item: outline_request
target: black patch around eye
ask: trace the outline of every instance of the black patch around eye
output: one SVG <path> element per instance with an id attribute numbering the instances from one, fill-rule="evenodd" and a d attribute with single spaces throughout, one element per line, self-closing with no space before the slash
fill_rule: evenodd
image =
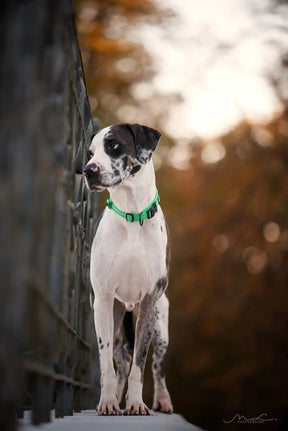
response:
<path id="1" fill-rule="evenodd" d="M 104 144 L 104 149 L 107 155 L 108 155 L 114 158 L 117 158 L 123 154 L 123 147 L 121 143 L 119 141 L 111 139 L 105 139 Z"/>

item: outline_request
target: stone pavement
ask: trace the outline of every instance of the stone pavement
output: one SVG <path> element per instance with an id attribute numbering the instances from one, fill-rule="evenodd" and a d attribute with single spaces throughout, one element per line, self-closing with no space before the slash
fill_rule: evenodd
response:
<path id="1" fill-rule="evenodd" d="M 62 419 L 53 419 L 51 423 L 43 424 L 39 426 L 33 426 L 30 419 L 31 413 L 29 412 L 25 412 L 24 419 L 19 420 L 19 431 L 35 431 L 39 430 L 44 431 L 114 431 L 191 431 L 204 431 L 199 428 L 189 423 L 181 416 L 177 414 L 169 415 L 152 411 L 152 416 L 108 416 L 110 417 L 97 416 L 96 411 L 92 410 L 88 410 L 81 413 L 75 413 L 74 416 L 67 416 Z"/>

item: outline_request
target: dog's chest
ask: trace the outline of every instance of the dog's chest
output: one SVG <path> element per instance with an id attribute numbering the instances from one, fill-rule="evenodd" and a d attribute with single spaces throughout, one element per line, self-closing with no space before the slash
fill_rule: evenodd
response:
<path id="1" fill-rule="evenodd" d="M 114 293 L 117 299 L 123 302 L 135 303 L 141 301 L 146 294 L 152 291 L 157 281 L 167 273 L 166 262 L 167 236 L 165 228 L 164 216 L 159 214 L 159 217 L 149 221 L 141 227 L 135 224 L 130 224 L 128 229 L 123 228 L 123 225 L 115 226 L 108 228 L 109 218 L 102 220 L 102 225 L 96 235 L 92 250 L 92 260 L 95 264 L 95 271 L 98 272 L 98 283 L 99 289 L 108 289 Z"/>
<path id="2" fill-rule="evenodd" d="M 115 293 L 117 298 L 125 302 L 136 302 L 141 301 L 143 297 L 150 289 L 153 285 L 157 276 L 158 270 L 148 253 L 149 241 L 147 237 L 147 242 L 137 238 L 128 238 L 123 244 L 120 250 L 115 256 L 113 265 L 111 268 L 111 272 L 110 279 L 111 285 L 116 287 Z"/>

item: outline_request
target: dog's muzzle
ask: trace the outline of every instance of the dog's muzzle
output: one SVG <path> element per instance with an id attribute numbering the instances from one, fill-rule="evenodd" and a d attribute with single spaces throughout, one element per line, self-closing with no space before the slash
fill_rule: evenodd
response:
<path id="1" fill-rule="evenodd" d="M 87 165 L 86 166 L 83 172 L 83 173 L 86 178 L 89 188 L 93 190 L 94 189 L 101 184 L 99 184 L 100 176 L 100 168 L 94 163 L 92 163 Z"/>

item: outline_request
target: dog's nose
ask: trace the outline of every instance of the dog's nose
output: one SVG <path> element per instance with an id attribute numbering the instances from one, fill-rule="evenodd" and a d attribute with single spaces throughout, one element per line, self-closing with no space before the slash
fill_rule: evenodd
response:
<path id="1" fill-rule="evenodd" d="M 95 163 L 91 163 L 86 166 L 83 172 L 85 176 L 90 177 L 88 176 L 93 176 L 98 173 L 100 169 L 99 168 Z"/>

